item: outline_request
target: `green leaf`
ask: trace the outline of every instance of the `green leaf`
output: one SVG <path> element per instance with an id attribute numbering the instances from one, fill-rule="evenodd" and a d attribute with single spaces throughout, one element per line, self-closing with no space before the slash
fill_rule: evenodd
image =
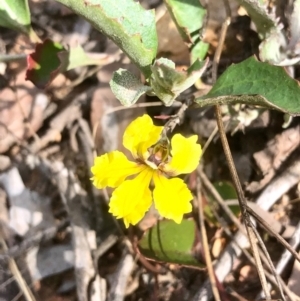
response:
<path id="1" fill-rule="evenodd" d="M 15 30 L 19 30 L 25 33 L 29 33 L 31 20 L 30 19 L 30 13 L 29 9 L 28 2 L 27 0 L 1 0 L 0 3 L 0 26 L 7 27 Z"/>
<path id="2" fill-rule="evenodd" d="M 263 40 L 259 46 L 259 57 L 261 61 L 276 65 L 289 65 L 293 64 L 288 59 L 286 64 L 287 54 L 286 47 L 287 45 L 285 37 L 281 29 L 282 28 L 275 28 L 275 29 L 271 31 L 268 37 Z"/>
<path id="3" fill-rule="evenodd" d="M 150 67 L 156 55 L 157 47 L 157 37 L 155 25 L 155 18 L 154 11 L 145 11 L 138 3 L 133 0 L 74 0 L 57 0 L 78 14 L 86 19 L 98 30 L 103 33 L 115 42 L 130 58 L 140 69 L 148 79 L 151 73 Z"/>
<path id="4" fill-rule="evenodd" d="M 232 183 L 225 181 L 219 181 L 212 184 L 214 185 L 214 186 L 220 195 L 225 201 L 228 200 L 237 200 L 238 198 L 236 191 Z M 238 215 L 240 212 L 240 207 L 237 205 L 230 205 L 229 207 L 235 216 L 239 216 Z"/>
<path id="5" fill-rule="evenodd" d="M 225 202 L 228 201 L 237 200 L 237 195 L 234 187 L 231 182 L 225 181 L 220 181 L 212 183 L 217 191 Z M 216 203 L 215 199 L 209 194 L 209 198 L 207 203 L 204 208 L 204 212 L 206 219 L 207 220 L 214 225 L 218 227 L 220 226 L 220 225 L 215 217 L 212 209 L 211 209 Z M 238 216 L 240 212 L 240 207 L 237 205 L 228 204 L 230 209 L 235 216 Z M 232 221 L 226 215 L 224 216 L 223 216 L 230 225 Z"/>
<path id="6" fill-rule="evenodd" d="M 177 27 L 183 39 L 187 43 L 193 43 L 192 36 L 195 32 L 199 34 L 199 32 L 203 25 L 204 20 L 206 13 L 206 9 L 203 8 L 199 0 L 187 0 L 183 1 L 175 0 L 164 0 L 165 3 L 169 11 L 171 16 Z"/>
<path id="7" fill-rule="evenodd" d="M 28 35 L 32 43 L 36 43 L 40 42 L 40 38 L 36 34 L 31 26 L 30 12 L 27 0 L 0 0 L 0 26 L 7 27 L 11 29 L 19 31 L 24 33 Z"/>
<path id="8" fill-rule="evenodd" d="M 192 86 L 196 81 L 202 74 L 206 68 L 208 61 L 209 60 L 203 61 L 196 60 L 192 66 L 186 71 L 176 71 L 174 62 L 173 62 L 165 58 L 161 58 L 156 60 L 154 65 L 151 67 L 152 73 L 150 80 L 150 85 L 153 89 L 153 93 L 162 100 L 166 106 L 170 106 L 175 100 L 177 96 L 185 90 Z"/>
<path id="9" fill-rule="evenodd" d="M 205 266 L 199 262 L 196 257 L 200 257 L 195 252 L 196 226 L 194 220 L 183 220 L 181 224 L 177 224 L 171 220 L 167 220 L 160 222 L 152 228 L 146 231 L 144 235 L 138 244 L 138 248 L 143 255 L 151 259 L 165 262 L 202 267 Z"/>
<path id="10" fill-rule="evenodd" d="M 218 104 L 226 104 L 243 103 L 251 105 L 257 105 L 291 114 L 293 116 L 300 115 L 300 88 L 298 82 L 290 77 L 282 67 L 269 65 L 268 63 L 259 62 L 253 57 L 252 57 L 238 64 L 230 66 L 219 78 L 211 90 L 207 95 L 200 97 L 195 100 L 200 107 Z"/>
<path id="11" fill-rule="evenodd" d="M 61 72 L 70 70 L 78 67 L 92 65 L 103 65 L 107 63 L 107 59 L 98 58 L 93 58 L 90 54 L 85 52 L 83 48 L 79 45 L 77 47 L 71 48 L 67 51 L 63 51 L 58 53 L 58 57 L 59 57 L 62 64 L 61 67 Z"/>
<path id="12" fill-rule="evenodd" d="M 46 88 L 51 82 L 58 74 L 63 72 L 80 66 L 93 65 L 101 65 L 107 62 L 101 59 L 96 59 L 92 58 L 86 53 L 84 51 L 81 46 L 78 46 L 69 50 L 64 49 L 64 47 L 59 43 L 54 42 L 50 39 L 46 39 L 43 43 L 38 43 L 37 42 L 35 52 L 27 56 L 27 65 L 26 80 L 32 81 L 35 86 L 42 89 Z"/>
<path id="13" fill-rule="evenodd" d="M 134 104 L 138 99 L 141 95 L 151 90 L 151 87 L 143 85 L 141 81 L 137 78 L 130 72 L 124 69 L 119 69 L 113 73 L 113 76 L 110 82 L 110 86 L 116 98 L 120 100 L 121 104 L 125 106 L 130 106 Z"/>
<path id="14" fill-rule="evenodd" d="M 233 186 L 230 182 L 224 181 L 217 181 L 219 182 L 214 182 L 213 185 L 216 189 L 220 195 L 224 200 L 228 200 L 237 199 L 237 194 Z"/>
<path id="15" fill-rule="evenodd" d="M 204 59 L 207 53 L 209 48 L 209 44 L 204 42 L 200 40 L 200 37 L 198 41 L 196 40 L 194 44 L 191 48 L 191 62 L 195 62 L 198 59 Z"/>
<path id="16" fill-rule="evenodd" d="M 65 50 L 64 49 L 63 46 L 59 43 L 54 42 L 47 38 L 43 43 L 38 43 L 36 46 L 35 52 L 27 56 L 27 65 L 26 80 L 32 81 L 35 86 L 42 89 L 48 86 L 48 85 L 60 72 L 61 62 L 57 54 Z"/>
<path id="17" fill-rule="evenodd" d="M 202 6 L 199 0 L 187 0 L 183 1 L 177 0 L 164 0 L 164 1 L 175 24 L 182 38 L 189 46 L 191 50 L 191 61 L 193 62 L 197 59 L 203 60 L 208 50 L 208 44 L 201 41 L 199 36 L 203 25 L 206 13 L 206 9 Z"/>

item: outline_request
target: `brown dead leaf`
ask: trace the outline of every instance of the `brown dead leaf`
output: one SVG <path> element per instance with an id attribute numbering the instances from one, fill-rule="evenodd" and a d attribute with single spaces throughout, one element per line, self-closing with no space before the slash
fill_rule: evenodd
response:
<path id="1" fill-rule="evenodd" d="M 251 183 L 247 189 L 248 191 L 253 192 L 258 191 L 268 183 L 269 183 L 279 169 L 289 156 L 296 148 L 300 146 L 300 125 L 288 129 L 278 134 L 272 139 L 268 142 L 266 148 L 258 152 L 254 153 L 253 157 L 257 165 L 264 177 L 260 182 L 255 182 Z"/>
<path id="2" fill-rule="evenodd" d="M 156 25 L 158 37 L 158 57 L 166 57 L 172 60 L 176 63 L 184 64 L 189 66 L 189 50 L 187 46 L 183 41 L 168 11 L 165 6 L 161 6 L 160 8 L 156 10 Z"/>
<path id="3" fill-rule="evenodd" d="M 215 257 L 213 258 L 218 258 L 222 251 L 223 251 L 226 241 L 224 237 L 219 237 L 217 238 L 216 238 L 213 244 L 212 251 L 211 249 L 212 255 Z"/>
<path id="4" fill-rule="evenodd" d="M 255 267 L 250 265 L 245 265 L 240 269 L 239 282 L 244 283 L 242 282 L 249 281 L 256 281 L 258 276 L 257 273 L 257 271 Z"/>
<path id="5" fill-rule="evenodd" d="M 31 82 L 25 80 L 25 68 L 17 73 L 15 79 L 10 81 L 10 87 L 6 87 L 0 91 L 0 154 L 6 151 L 18 140 L 22 141 L 32 136 L 41 126 L 43 122 L 43 112 L 48 104 L 48 99 L 46 95 L 33 86 Z"/>

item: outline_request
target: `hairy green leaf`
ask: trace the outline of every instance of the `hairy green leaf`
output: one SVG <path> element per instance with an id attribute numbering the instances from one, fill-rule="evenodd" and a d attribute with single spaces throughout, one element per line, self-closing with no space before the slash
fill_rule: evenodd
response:
<path id="1" fill-rule="evenodd" d="M 148 79 L 151 73 L 150 67 L 156 55 L 157 47 L 157 36 L 156 32 L 154 11 L 145 11 L 138 3 L 133 0 L 57 0 L 75 12 L 89 21 L 94 27 L 114 41 L 130 58 L 140 69 Z"/>
<path id="2" fill-rule="evenodd" d="M 151 87 L 143 85 L 141 81 L 137 78 L 130 72 L 124 69 L 118 69 L 113 75 L 113 77 L 110 82 L 110 86 L 116 98 L 120 100 L 121 104 L 125 106 L 130 106 L 134 104 L 138 99 L 141 95 L 151 90 Z"/>
<path id="3" fill-rule="evenodd" d="M 195 100 L 201 107 L 209 105 L 222 104 L 244 103 L 252 105 L 257 105 L 277 110 L 294 115 L 300 115 L 300 88 L 298 82 L 290 77 L 282 67 L 269 65 L 268 63 L 260 62 L 252 57 L 238 64 L 230 66 L 219 78 L 212 89 L 207 95 L 200 97 Z"/>
<path id="4" fill-rule="evenodd" d="M 181 224 L 177 224 L 171 220 L 166 220 L 158 223 L 157 225 L 146 231 L 144 235 L 138 244 L 138 248 L 143 255 L 151 259 L 160 261 L 202 267 L 205 266 L 198 261 L 199 255 L 195 252 L 196 239 L 196 226 L 194 220 L 183 220 Z"/>
<path id="5" fill-rule="evenodd" d="M 150 85 L 153 90 L 153 93 L 162 100 L 166 106 L 170 106 L 175 101 L 176 97 L 185 90 L 192 86 L 196 81 L 202 74 L 206 68 L 208 61 L 209 60 L 203 61 L 196 60 L 192 66 L 186 71 L 176 71 L 174 62 L 173 62 L 165 58 L 161 58 L 156 60 L 155 64 L 151 67 L 152 73 L 150 80 Z"/>

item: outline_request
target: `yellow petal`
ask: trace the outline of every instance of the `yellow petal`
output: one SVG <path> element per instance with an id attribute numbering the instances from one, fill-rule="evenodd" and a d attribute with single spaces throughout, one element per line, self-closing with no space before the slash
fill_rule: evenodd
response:
<path id="1" fill-rule="evenodd" d="M 192 206 L 190 202 L 193 197 L 191 193 L 186 184 L 182 180 L 178 178 L 168 179 L 156 172 L 153 177 L 154 182 L 155 186 L 153 193 L 154 204 L 160 215 L 166 218 L 174 220 L 177 223 L 181 223 L 184 214 L 192 211 Z"/>
<path id="2" fill-rule="evenodd" d="M 188 138 L 185 137 L 180 134 L 177 134 L 172 137 L 171 144 L 172 149 L 171 151 L 172 157 L 170 162 L 163 166 L 163 171 L 170 175 L 175 176 L 179 174 L 183 174 L 190 173 L 196 169 L 199 163 L 202 152 L 201 146 L 197 142 L 197 137 L 198 136 L 194 135 Z"/>
<path id="3" fill-rule="evenodd" d="M 109 205 L 109 212 L 113 214 L 117 218 L 123 218 L 126 228 L 128 228 L 129 224 L 135 225 L 142 219 L 146 212 L 150 207 L 152 203 L 152 195 L 149 186 L 152 176 L 153 172 L 149 167 L 143 171 L 135 178 L 131 180 L 127 180 L 122 183 L 113 193 Z"/>
<path id="4" fill-rule="evenodd" d="M 91 179 L 93 181 L 93 185 L 100 189 L 108 186 L 111 187 L 116 187 L 120 185 L 128 176 L 133 175 L 142 171 L 145 167 L 134 162 L 129 161 L 123 153 L 119 151 L 114 151 L 95 158 L 94 165 L 90 168 L 93 175 Z"/>
<path id="5" fill-rule="evenodd" d="M 146 159 L 147 155 L 147 149 L 158 141 L 160 137 L 163 127 L 154 126 L 152 120 L 149 115 L 144 114 L 143 116 L 138 118 L 131 122 L 124 132 L 123 139 L 123 144 L 132 154 L 134 158 L 141 158 Z"/>

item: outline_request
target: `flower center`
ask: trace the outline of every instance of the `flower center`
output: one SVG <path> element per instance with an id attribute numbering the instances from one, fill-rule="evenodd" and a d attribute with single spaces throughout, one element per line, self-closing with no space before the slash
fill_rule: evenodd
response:
<path id="1" fill-rule="evenodd" d="M 149 166 L 154 169 L 158 169 L 160 164 L 165 163 L 168 161 L 170 152 L 170 144 L 168 139 L 166 138 L 161 138 L 156 144 L 149 149 L 150 154 L 148 158 L 145 163 Z"/>

